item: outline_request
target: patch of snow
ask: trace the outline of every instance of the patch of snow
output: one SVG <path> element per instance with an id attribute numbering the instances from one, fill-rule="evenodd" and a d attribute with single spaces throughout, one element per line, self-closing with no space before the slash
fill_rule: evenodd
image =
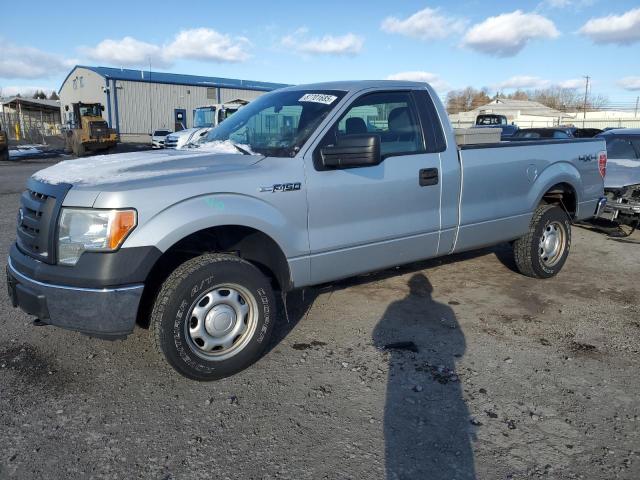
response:
<path id="1" fill-rule="evenodd" d="M 95 185 L 101 183 L 115 183 L 121 181 L 155 177 L 170 174 L 188 173 L 197 170 L 193 168 L 173 169 L 163 169 L 159 164 L 177 159 L 175 155 L 157 155 L 150 152 L 146 155 L 138 153 L 103 155 L 86 158 L 67 160 L 37 172 L 32 176 L 36 180 L 53 185 L 64 183 L 78 185 Z M 152 169 L 156 164 L 159 169 Z"/>
<path id="2" fill-rule="evenodd" d="M 198 151 L 205 151 L 209 153 L 230 154 L 243 154 L 236 146 L 236 145 L 243 150 L 253 155 L 254 153 L 249 145 L 235 143 L 228 140 L 221 141 L 217 140 L 215 141 L 205 141 L 197 144 Z"/>
<path id="3" fill-rule="evenodd" d="M 33 146 L 22 146 L 17 149 L 9 149 L 9 158 L 18 158 L 36 155 L 42 154 L 43 151 Z"/>

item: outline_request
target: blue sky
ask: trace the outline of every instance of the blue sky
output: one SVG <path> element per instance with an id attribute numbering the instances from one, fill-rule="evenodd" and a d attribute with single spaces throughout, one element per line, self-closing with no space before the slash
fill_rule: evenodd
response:
<path id="1" fill-rule="evenodd" d="M 50 2 L 33 0 L 25 13 L 25 5 L 13 1 L 3 7 L 3 18 L 29 18 L 27 27 L 19 21 L 2 22 L 0 33 L 0 86 L 5 94 L 26 87 L 57 88 L 74 63 L 148 68 L 149 57 L 155 70 L 290 83 L 303 83 L 336 79 L 407 77 L 429 79 L 443 95 L 447 90 L 471 86 L 507 91 L 519 86 L 526 89 L 555 85 L 583 87 L 583 75 L 591 75 L 594 94 L 606 94 L 613 103 L 632 103 L 640 92 L 640 0 L 546 0 L 517 2 L 496 0 L 362 2 L 345 0 L 257 2 L 223 2 L 199 1 L 181 2 L 139 1 L 95 3 L 66 1 L 53 8 Z"/>

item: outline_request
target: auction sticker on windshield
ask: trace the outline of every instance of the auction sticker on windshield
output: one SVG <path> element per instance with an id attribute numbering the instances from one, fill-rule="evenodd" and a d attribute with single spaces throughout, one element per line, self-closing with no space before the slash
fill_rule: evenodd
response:
<path id="1" fill-rule="evenodd" d="M 337 96 L 326 94 L 309 93 L 302 96 L 299 100 L 299 102 L 309 102 L 320 103 L 329 105 L 333 103 L 337 98 Z"/>

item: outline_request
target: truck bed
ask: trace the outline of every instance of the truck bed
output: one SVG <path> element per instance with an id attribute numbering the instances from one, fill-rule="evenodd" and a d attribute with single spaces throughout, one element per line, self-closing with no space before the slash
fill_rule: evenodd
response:
<path id="1" fill-rule="evenodd" d="M 592 216 L 602 193 L 603 180 L 599 173 L 598 154 L 607 150 L 603 139 L 549 139 L 551 140 L 507 141 L 496 143 L 465 145 L 459 146 L 458 154 L 462 172 L 459 214 L 460 229 L 456 245 L 457 251 L 478 246 L 478 237 L 486 245 L 502 241 L 506 238 L 518 238 L 527 231 L 531 215 L 543 194 L 556 185 L 560 185 L 574 192 L 575 204 L 566 208 L 574 210 L 575 219 L 584 219 Z"/>

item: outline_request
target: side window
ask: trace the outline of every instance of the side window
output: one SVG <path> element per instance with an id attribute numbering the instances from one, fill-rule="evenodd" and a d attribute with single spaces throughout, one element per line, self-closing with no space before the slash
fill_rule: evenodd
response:
<path id="1" fill-rule="evenodd" d="M 553 138 L 556 139 L 566 139 L 570 138 L 568 134 L 564 132 L 560 131 L 554 131 L 553 134 Z"/>
<path id="2" fill-rule="evenodd" d="M 608 158 L 617 159 L 636 159 L 637 157 L 635 150 L 632 145 L 630 139 L 620 138 L 613 138 L 607 141 L 607 152 Z"/>
<path id="3" fill-rule="evenodd" d="M 409 92 L 382 92 L 363 96 L 356 100 L 347 111 L 333 127 L 323 142 L 325 144 L 336 142 L 343 136 L 358 134 L 379 134 L 381 142 L 381 153 L 383 157 L 397 155 L 421 153 L 425 151 L 423 138 L 416 110 Z"/>

